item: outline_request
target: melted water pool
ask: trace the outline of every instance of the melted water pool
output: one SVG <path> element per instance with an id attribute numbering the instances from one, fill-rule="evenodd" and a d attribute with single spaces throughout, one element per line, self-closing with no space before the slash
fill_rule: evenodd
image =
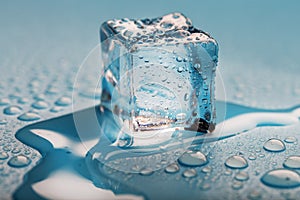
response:
<path id="1" fill-rule="evenodd" d="M 182 157 L 176 162 L 160 169 L 154 170 L 136 165 L 132 166 L 136 173 L 125 173 L 104 165 L 97 159 L 103 152 L 107 152 L 105 140 L 98 143 L 102 131 L 99 124 L 107 116 L 102 115 L 98 106 L 83 110 L 76 113 L 86 125 L 84 138 L 79 134 L 72 114 L 67 115 L 30 125 L 18 131 L 16 137 L 24 143 L 38 150 L 44 158 L 26 175 L 23 183 L 14 194 L 14 198 L 18 199 L 25 196 L 29 198 L 42 199 L 46 198 L 53 199 L 71 198 L 76 199 L 85 198 L 96 199 L 100 196 L 106 198 L 156 199 L 161 198 L 184 198 L 195 199 L 213 197 L 226 191 L 228 196 L 234 198 L 239 193 L 231 192 L 231 190 L 243 191 L 246 187 L 250 197 L 257 194 L 271 195 L 273 185 L 269 183 L 272 179 L 280 180 L 282 176 L 268 172 L 268 170 L 282 168 L 284 155 L 294 152 L 300 154 L 298 145 L 286 143 L 286 151 L 271 152 L 264 149 L 264 144 L 269 141 L 267 136 L 258 137 L 260 132 L 272 126 L 291 126 L 299 122 L 300 111 L 298 107 L 285 110 L 266 110 L 250 108 L 233 104 L 227 103 L 227 113 L 224 121 L 219 121 L 216 132 L 210 135 L 201 135 L 194 138 L 196 145 L 202 144 L 200 150 L 194 149 L 195 152 L 201 152 Z M 284 183 L 284 188 L 291 187 L 298 189 L 297 180 L 298 171 L 289 169 L 293 182 Z M 92 113 L 96 113 L 99 123 L 92 123 L 88 117 Z M 260 185 L 262 189 L 258 191 L 250 191 L 253 183 Z M 128 165 L 121 159 L 115 159 L 113 165 Z M 173 187 L 180 187 L 181 191 L 174 191 Z M 120 154 L 119 158 L 124 158 L 128 154 Z M 257 159 L 246 159 L 251 156 L 255 155 Z M 224 107 L 223 102 L 218 102 L 218 106 Z M 223 187 L 229 183 L 229 188 Z M 211 189 L 217 192 L 210 193 Z M 269 159 L 270 155 L 275 159 Z M 235 171 L 239 169 L 244 171 Z"/>

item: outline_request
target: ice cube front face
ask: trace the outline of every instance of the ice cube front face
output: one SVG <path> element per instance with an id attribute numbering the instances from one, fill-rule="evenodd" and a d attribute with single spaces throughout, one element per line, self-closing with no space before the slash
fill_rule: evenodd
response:
<path id="1" fill-rule="evenodd" d="M 115 120 L 122 130 L 129 134 L 134 135 L 144 134 L 150 131 L 171 128 L 175 128 L 183 130 L 190 130 L 204 133 L 213 131 L 215 124 L 215 113 L 214 81 L 218 55 L 218 46 L 216 41 L 206 33 L 193 27 L 191 21 L 180 13 L 172 13 L 162 17 L 151 19 L 136 20 L 130 19 L 110 20 L 102 24 L 100 31 L 102 54 L 102 58 L 104 62 L 104 71 L 102 83 L 102 91 L 101 104 L 112 111 L 115 115 Z"/>

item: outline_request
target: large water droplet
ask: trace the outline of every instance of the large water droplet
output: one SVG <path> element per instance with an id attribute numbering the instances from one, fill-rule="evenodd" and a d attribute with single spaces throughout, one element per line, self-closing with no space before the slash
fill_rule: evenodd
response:
<path id="1" fill-rule="evenodd" d="M 4 152 L 0 152 L 0 160 L 4 160 L 8 158 L 9 157 L 8 153 Z"/>
<path id="2" fill-rule="evenodd" d="M 64 97 L 66 96 L 60 98 L 54 103 L 58 106 L 67 106 L 71 104 L 72 103 L 72 99 L 68 97 Z"/>
<path id="3" fill-rule="evenodd" d="M 193 167 L 196 166 L 202 166 L 208 163 L 206 156 L 201 152 L 199 151 L 192 151 L 190 150 L 186 152 L 178 159 L 179 163 L 184 165 Z"/>
<path id="4" fill-rule="evenodd" d="M 266 141 L 263 147 L 265 150 L 273 152 L 280 152 L 285 150 L 286 149 L 285 145 L 282 141 L 278 139 L 272 138 L 273 139 L 268 139 L 270 140 Z"/>
<path id="5" fill-rule="evenodd" d="M 29 112 L 25 113 L 19 116 L 18 119 L 22 121 L 30 121 L 39 120 L 41 117 L 37 114 L 33 112 Z"/>
<path id="6" fill-rule="evenodd" d="M 287 143 L 293 143 L 297 141 L 297 138 L 293 136 L 289 136 L 287 137 L 283 140 Z"/>
<path id="7" fill-rule="evenodd" d="M 182 177 L 191 178 L 197 176 L 197 171 L 194 169 L 188 169 L 184 171 L 182 175 L 184 176 Z"/>
<path id="8" fill-rule="evenodd" d="M 225 161 L 225 165 L 230 168 L 236 169 L 240 169 L 245 168 L 248 166 L 248 163 L 246 159 L 240 156 L 235 155 L 230 157 Z"/>
<path id="9" fill-rule="evenodd" d="M 9 115 L 13 115 L 20 114 L 22 110 L 22 108 L 18 106 L 10 106 L 6 107 L 3 111 L 4 114 Z"/>
<path id="10" fill-rule="evenodd" d="M 18 155 L 18 156 L 11 157 L 9 161 L 8 160 L 8 165 L 12 167 L 19 168 L 27 166 L 31 163 L 30 157 L 29 159 L 27 156 L 22 155 Z"/>
<path id="11" fill-rule="evenodd" d="M 272 187 L 285 188 L 292 188 L 300 186 L 300 177 L 298 173 L 294 171 L 285 169 L 274 169 L 276 170 L 272 170 L 263 175 L 263 176 L 261 179 L 262 182 L 267 185 Z"/>
<path id="12" fill-rule="evenodd" d="M 176 163 L 174 163 L 169 165 L 165 168 L 165 172 L 170 173 L 175 173 L 179 171 L 180 169 L 179 165 Z"/>
<path id="13" fill-rule="evenodd" d="M 284 161 L 283 166 L 288 168 L 295 169 L 300 169 L 300 156 L 294 155 L 296 156 L 290 156 Z"/>
<path id="14" fill-rule="evenodd" d="M 40 100 L 41 101 L 36 101 L 36 102 L 32 104 L 32 107 L 36 109 L 45 109 L 49 107 L 47 106 L 49 106 L 47 102 Z"/>

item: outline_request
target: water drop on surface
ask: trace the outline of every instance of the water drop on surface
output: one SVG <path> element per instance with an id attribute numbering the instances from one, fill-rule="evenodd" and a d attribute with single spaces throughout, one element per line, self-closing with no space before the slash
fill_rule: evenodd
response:
<path id="1" fill-rule="evenodd" d="M 0 99 L 0 106 L 4 106 L 10 104 L 10 103 L 9 99 L 5 98 L 1 98 L 3 99 Z"/>
<path id="2" fill-rule="evenodd" d="M 230 168 L 237 169 L 242 169 L 247 167 L 248 165 L 248 163 L 246 159 L 240 156 L 235 155 L 230 157 L 225 161 L 225 165 Z"/>
<path id="3" fill-rule="evenodd" d="M 0 152 L 0 160 L 4 160 L 8 158 L 9 157 L 8 153 L 4 152 Z"/>
<path id="4" fill-rule="evenodd" d="M 184 176 L 182 177 L 191 178 L 197 176 L 197 173 L 195 169 L 188 169 L 184 171 L 182 175 Z"/>
<path id="5" fill-rule="evenodd" d="M 56 102 L 55 100 L 55 105 L 60 106 L 67 106 L 71 104 L 72 103 L 72 99 L 68 97 L 63 97 L 59 98 Z"/>
<path id="6" fill-rule="evenodd" d="M 285 188 L 290 188 L 299 187 L 300 185 L 300 175 L 296 172 L 291 170 L 285 169 L 274 169 L 276 170 L 272 170 L 264 174 L 261 180 L 264 184 L 270 186 L 270 187 Z"/>
<path id="7" fill-rule="evenodd" d="M 272 138 L 273 139 L 268 139 L 270 140 L 266 141 L 263 147 L 266 150 L 272 152 L 280 152 L 285 150 L 286 149 L 285 145 L 282 141 L 278 139 Z"/>
<path id="8" fill-rule="evenodd" d="M 244 171 L 237 173 L 234 178 L 239 181 L 245 181 L 249 179 L 249 176 L 247 172 L 242 172 Z"/>
<path id="9" fill-rule="evenodd" d="M 193 167 L 198 166 L 202 166 L 208 163 L 206 156 L 201 152 L 199 151 L 192 151 L 190 150 L 186 152 L 178 159 L 179 163 L 184 165 Z"/>
<path id="10" fill-rule="evenodd" d="M 283 166 L 287 168 L 296 169 L 300 169 L 300 156 L 296 156 L 296 155 L 294 156 L 290 156 L 284 161 Z"/>
<path id="11" fill-rule="evenodd" d="M 283 140 L 287 143 L 293 143 L 297 141 L 297 138 L 293 136 L 289 136 L 287 137 Z"/>
<path id="12" fill-rule="evenodd" d="M 10 106 L 6 107 L 3 111 L 4 114 L 9 115 L 13 115 L 20 114 L 22 110 L 22 108 L 18 106 Z"/>
<path id="13" fill-rule="evenodd" d="M 4 125 L 7 124 L 7 120 L 3 119 L 0 120 L 0 125 Z"/>
<path id="14" fill-rule="evenodd" d="M 232 189 L 237 190 L 241 189 L 242 187 L 243 189 L 243 182 L 239 181 L 234 181 L 232 185 Z"/>
<path id="15" fill-rule="evenodd" d="M 139 174 L 145 176 L 149 176 L 153 174 L 154 172 L 152 169 L 148 168 L 144 168 L 142 169 L 141 169 Z"/>
<path id="16" fill-rule="evenodd" d="M 205 166 L 207 167 L 202 168 L 201 172 L 206 173 L 210 173 L 212 169 L 210 166 Z"/>
<path id="17" fill-rule="evenodd" d="M 174 163 L 169 165 L 165 168 L 165 172 L 170 173 L 175 173 L 179 171 L 180 169 L 180 168 L 177 163 Z"/>
<path id="18" fill-rule="evenodd" d="M 26 156 L 22 155 L 18 155 L 18 156 L 11 157 L 9 161 L 8 160 L 8 165 L 12 167 L 19 168 L 28 166 L 31 162 L 30 158 L 29 158 Z"/>
<path id="19" fill-rule="evenodd" d="M 63 108 L 58 106 L 56 106 L 52 107 L 49 111 L 55 113 L 59 112 L 63 110 Z"/>
<path id="20" fill-rule="evenodd" d="M 31 106 L 36 109 L 44 109 L 48 108 L 48 103 L 44 101 L 40 100 L 41 101 L 38 101 L 32 104 Z"/>
<path id="21" fill-rule="evenodd" d="M 183 68 L 182 67 L 178 67 L 177 72 L 181 73 L 183 70 Z"/>
<path id="22" fill-rule="evenodd" d="M 22 121 L 30 121 L 39 120 L 41 117 L 37 114 L 33 112 L 29 112 L 25 113 L 19 116 L 18 119 Z"/>

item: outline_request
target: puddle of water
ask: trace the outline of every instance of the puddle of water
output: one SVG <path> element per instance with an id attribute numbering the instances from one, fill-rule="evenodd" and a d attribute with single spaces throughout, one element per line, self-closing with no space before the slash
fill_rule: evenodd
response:
<path id="1" fill-rule="evenodd" d="M 182 198 L 198 198 L 202 191 L 200 190 L 192 190 L 186 182 L 176 180 L 187 178 L 182 176 L 183 171 L 180 173 L 173 173 L 180 176 L 171 180 L 172 173 L 166 173 L 165 168 L 152 172 L 149 167 L 146 169 L 139 166 L 134 166 L 137 173 L 126 173 L 120 172 L 99 162 L 98 157 L 113 150 L 105 147 L 110 141 L 108 138 L 101 135 L 103 123 L 108 121 L 107 112 L 102 113 L 99 106 L 98 106 L 75 112 L 75 116 L 80 116 L 81 123 L 86 125 L 84 130 L 79 130 L 74 119 L 74 113 L 27 126 L 16 133 L 16 137 L 25 144 L 32 147 L 40 152 L 43 158 L 32 170 L 27 173 L 23 183 L 15 192 L 13 198 L 18 199 L 26 198 L 33 199 L 80 199 L 84 198 L 93 199 L 103 198 L 108 199 L 141 199 L 145 198 L 154 199 L 167 197 Z M 217 141 L 238 135 L 259 126 L 270 126 L 291 125 L 299 122 L 300 110 L 298 107 L 284 110 L 267 110 L 251 108 L 229 103 L 226 103 L 227 111 L 225 116 L 221 116 L 224 111 L 224 102 L 217 102 L 217 111 L 221 114 L 215 132 L 211 134 L 197 135 L 191 139 L 190 137 L 183 138 L 183 143 L 191 144 L 192 142 L 198 144 Z M 127 165 L 121 158 L 137 151 L 133 148 L 131 152 L 127 152 L 116 153 L 118 159 L 113 160 L 114 165 Z M 91 120 L 90 116 L 96 114 L 97 122 Z M 180 187 L 181 191 L 174 191 L 173 187 Z M 84 137 L 78 134 L 79 131 L 84 133 Z M 176 166 L 176 172 L 182 169 Z M 150 171 L 149 175 L 140 175 Z M 206 185 L 199 182 L 202 188 Z M 165 163 L 167 167 L 171 163 Z M 169 180 L 167 183 L 161 180 Z M 164 192 L 160 188 L 165 187 Z M 191 175 L 188 179 L 192 179 Z"/>

